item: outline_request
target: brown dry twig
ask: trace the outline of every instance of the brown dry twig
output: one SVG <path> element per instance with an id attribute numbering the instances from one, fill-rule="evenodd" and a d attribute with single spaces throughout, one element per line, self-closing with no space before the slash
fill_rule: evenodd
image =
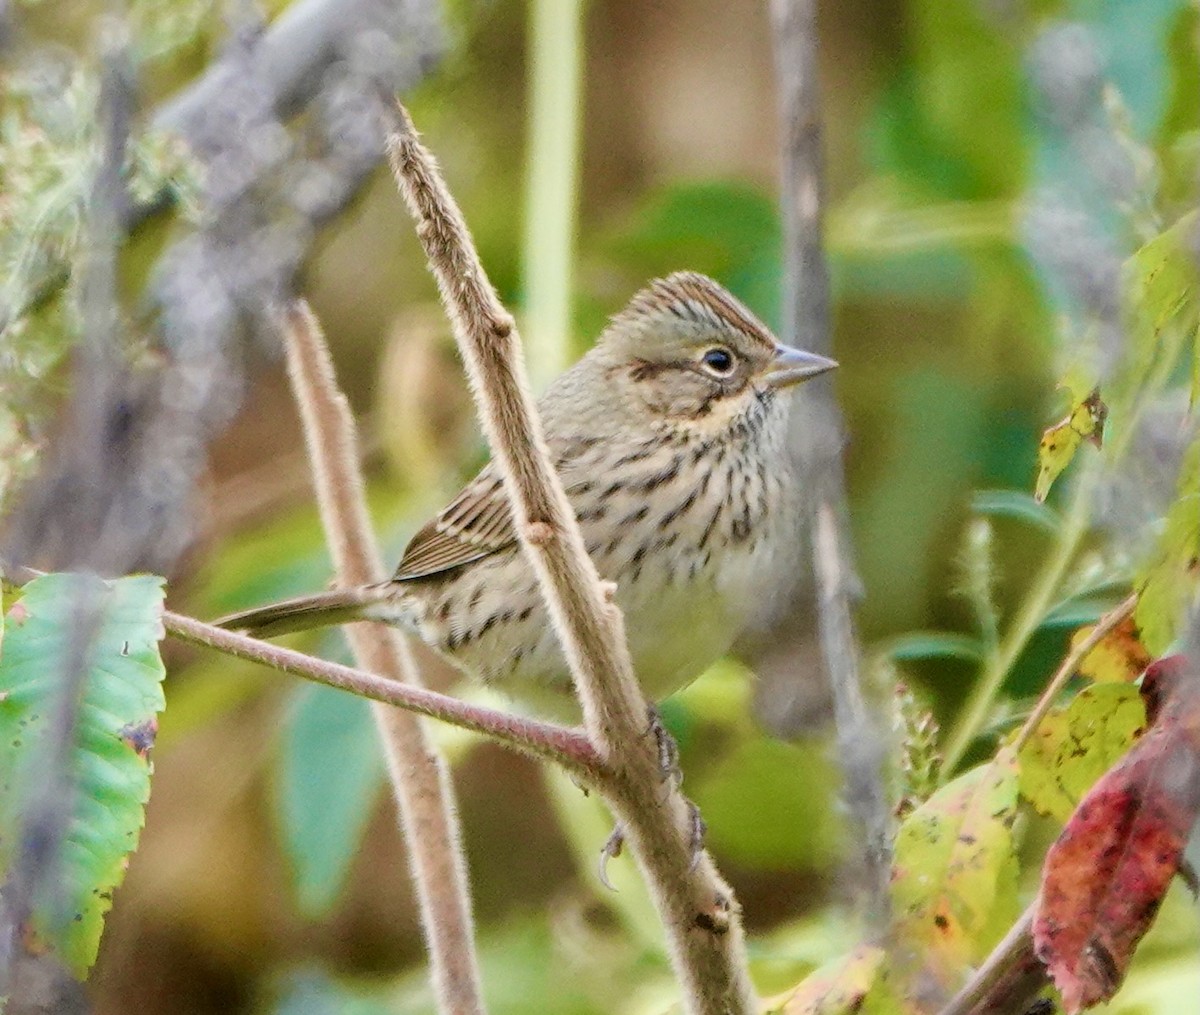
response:
<path id="1" fill-rule="evenodd" d="M 298 677 L 411 711 L 481 734 L 528 755 L 555 762 L 582 779 L 590 779 L 603 763 L 587 738 L 580 730 L 527 718 L 492 709 L 420 687 L 404 684 L 361 670 L 327 661 L 208 624 L 193 618 L 168 611 L 163 616 L 165 630 L 177 638 Z"/>
<path id="2" fill-rule="evenodd" d="M 373 701 L 372 712 L 380 738 L 409 853 L 439 1010 L 448 1015 L 474 1015 L 485 1011 L 474 941 L 470 895 L 453 792 L 447 765 L 416 714 Z M 306 303 L 299 302 L 289 307 L 282 320 L 291 384 L 301 415 L 320 513 L 340 584 L 348 588 L 382 580 L 383 568 L 368 517 L 353 418 L 345 398 L 338 389 L 328 349 L 317 322 Z M 345 630 L 357 664 L 371 672 L 413 686 L 422 686 L 421 674 L 400 631 L 380 625 L 355 624 Z"/>
<path id="3" fill-rule="evenodd" d="M 619 820 L 664 924 L 687 1012 L 720 1015 L 753 1012 L 755 1005 L 736 902 L 706 853 L 695 856 L 691 810 L 672 780 L 663 781 L 658 749 L 647 732 L 647 706 L 633 673 L 620 612 L 608 596 L 588 555 L 561 483 L 547 456 L 541 425 L 529 390 L 514 322 L 499 302 L 474 249 L 468 230 L 431 154 L 421 145 L 406 111 L 401 106 L 388 138 L 388 150 L 397 183 L 413 216 L 462 353 L 484 428 L 513 510 L 516 531 L 532 565 L 570 666 L 588 735 L 605 762 L 595 783 Z"/>

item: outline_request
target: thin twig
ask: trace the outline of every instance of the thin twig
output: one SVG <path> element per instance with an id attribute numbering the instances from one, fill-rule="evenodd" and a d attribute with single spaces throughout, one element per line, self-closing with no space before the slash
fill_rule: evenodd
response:
<path id="1" fill-rule="evenodd" d="M 497 298 L 474 249 L 467 227 L 431 155 L 420 143 L 406 111 L 402 107 L 387 143 L 393 171 L 415 221 L 461 350 L 480 415 L 514 515 L 515 529 L 535 573 L 571 670 L 589 736 L 612 773 L 598 786 L 623 828 L 662 919 L 687 1012 L 725 1015 L 751 1012 L 755 1007 L 737 906 L 706 852 L 696 853 L 691 812 L 673 780 L 663 783 L 659 754 L 646 728 L 647 706 L 633 673 L 620 612 L 587 554 L 574 514 L 547 454 L 541 424 L 531 398 L 514 323 Z"/>
<path id="2" fill-rule="evenodd" d="M 864 695 L 853 607 L 860 592 L 851 554 L 841 457 L 843 428 L 829 381 L 816 380 L 795 409 L 792 427 L 798 458 L 799 482 L 808 500 L 822 652 L 833 696 L 839 758 L 845 779 L 844 793 L 856 841 L 860 842 L 861 883 L 871 932 L 881 935 L 888 924 L 891 814 L 883 776 L 887 743 Z M 782 143 L 781 195 L 785 265 L 782 317 L 783 341 L 826 355 L 832 347 L 828 270 L 822 243 L 823 187 L 816 0 L 772 0 Z"/>
<path id="3" fill-rule="evenodd" d="M 453 792 L 446 763 L 417 715 L 376 702 L 371 709 L 382 743 L 408 849 L 439 1010 L 448 1015 L 475 1015 L 486 1011 L 475 950 L 470 895 Z M 328 349 L 320 329 L 307 304 L 298 301 L 285 313 L 284 326 L 290 380 L 301 414 L 320 512 L 340 583 L 348 588 L 381 581 L 383 569 L 367 513 L 353 418 L 345 398 L 338 389 Z M 422 686 L 421 674 L 400 631 L 383 625 L 355 624 L 345 629 L 356 662 L 364 669 L 412 686 Z"/>
<path id="4" fill-rule="evenodd" d="M 1110 633 L 1121 623 L 1132 615 L 1137 605 L 1137 597 L 1134 593 L 1099 619 L 1088 635 L 1072 648 L 1042 693 L 1034 709 L 1013 741 L 1013 749 L 1018 752 L 1028 741 L 1041 721 L 1052 706 L 1058 694 L 1086 656 Z"/>
<path id="5" fill-rule="evenodd" d="M 163 618 L 166 631 L 180 639 L 296 676 L 434 718 L 487 736 L 524 753 L 555 762 L 587 781 L 596 780 L 604 764 L 586 736 L 579 730 L 509 714 L 426 689 L 396 682 L 371 673 L 328 661 L 209 625 L 193 618 L 167 611 Z"/>

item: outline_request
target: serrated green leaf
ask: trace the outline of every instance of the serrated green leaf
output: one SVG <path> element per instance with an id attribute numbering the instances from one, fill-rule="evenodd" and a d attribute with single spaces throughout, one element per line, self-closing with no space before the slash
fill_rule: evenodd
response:
<path id="1" fill-rule="evenodd" d="M 1145 721 L 1145 709 L 1138 689 L 1130 684 L 1098 684 L 1083 689 L 1067 707 L 1048 713 L 1019 753 L 1021 794 L 1040 812 L 1065 822 L 1094 782 L 1125 753 Z"/>
<path id="2" fill-rule="evenodd" d="M 901 825 L 896 838 L 892 884 L 894 941 L 900 942 L 899 965 L 909 978 L 930 976 L 947 989 L 956 989 L 969 966 L 986 955 L 1016 913 L 1016 871 L 1012 825 L 1016 815 L 1018 784 L 1016 757 L 1011 750 L 1003 749 L 992 762 L 972 770 L 950 783 L 909 815 Z"/>
<path id="3" fill-rule="evenodd" d="M 953 659 L 974 663 L 980 663 L 984 656 L 983 646 L 977 638 L 952 632 L 920 631 L 903 635 L 885 642 L 883 652 L 892 659 L 898 661 L 909 661 L 938 658 Z"/>
<path id="4" fill-rule="evenodd" d="M 46 746 L 83 595 L 97 603 L 98 622 L 89 653 L 70 757 L 70 773 L 75 785 L 53 889 L 32 904 L 31 931 L 81 978 L 94 961 L 113 890 L 121 883 L 129 854 L 136 848 L 150 789 L 151 764 L 147 755 L 164 701 L 161 684 L 164 674 L 158 646 L 162 633 L 163 579 L 141 575 L 107 582 L 87 575 L 50 574 L 29 582 L 9 612 L 0 666 L 0 870 L 9 871 L 19 844 L 17 833 L 32 801 L 45 789 Z"/>
<path id="5" fill-rule="evenodd" d="M 330 688 L 308 685 L 297 690 L 293 708 L 283 729 L 278 768 L 278 811 L 284 848 L 290 862 L 297 905 L 303 915 L 314 919 L 328 913 L 340 894 L 382 785 L 384 768 L 378 737 L 367 700 Z"/>
<path id="6" fill-rule="evenodd" d="M 971 510 L 976 513 L 996 517 L 1005 517 L 1024 522 L 1040 529 L 1051 535 L 1056 535 L 1061 527 L 1061 520 L 1057 512 L 1037 500 L 1026 492 L 1018 490 L 995 489 L 978 491 L 972 497 Z"/>

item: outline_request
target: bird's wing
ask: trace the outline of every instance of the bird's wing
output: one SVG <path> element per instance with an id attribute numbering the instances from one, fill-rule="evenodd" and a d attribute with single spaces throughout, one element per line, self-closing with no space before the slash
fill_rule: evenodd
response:
<path id="1" fill-rule="evenodd" d="M 517 542 L 509 506 L 498 471 L 489 463 L 448 506 L 413 536 L 392 580 L 405 581 L 443 573 L 505 549 Z"/>

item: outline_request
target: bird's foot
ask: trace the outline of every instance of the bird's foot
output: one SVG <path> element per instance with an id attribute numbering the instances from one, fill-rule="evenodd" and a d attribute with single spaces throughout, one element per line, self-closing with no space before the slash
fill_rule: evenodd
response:
<path id="1" fill-rule="evenodd" d="M 689 812 L 690 842 L 692 854 L 689 870 L 695 871 L 704 852 L 704 842 L 707 830 L 706 822 L 704 821 L 696 804 L 690 800 L 686 800 Z"/>
<path id="2" fill-rule="evenodd" d="M 616 888 L 609 879 L 607 871 L 609 860 L 620 856 L 624 845 L 625 837 L 621 825 L 616 825 L 601 850 L 599 860 L 598 874 L 600 882 L 608 889 L 615 892 Z"/>
<path id="3" fill-rule="evenodd" d="M 682 783 L 683 774 L 679 762 L 679 750 L 677 742 L 664 725 L 660 712 L 654 704 L 649 704 L 648 709 L 648 718 L 649 722 L 647 733 L 653 737 L 658 754 L 662 782 L 674 780 L 677 785 Z"/>

